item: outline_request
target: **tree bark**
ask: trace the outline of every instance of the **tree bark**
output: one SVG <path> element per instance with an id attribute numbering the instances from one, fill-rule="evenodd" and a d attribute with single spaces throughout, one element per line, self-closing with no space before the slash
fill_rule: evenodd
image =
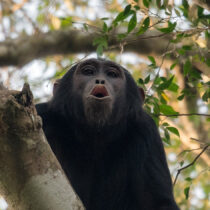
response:
<path id="1" fill-rule="evenodd" d="M 50 148 L 45 138 L 42 128 L 41 118 L 37 114 L 33 102 L 33 97 L 28 85 L 26 83 L 22 91 L 11 91 L 1 88 L 0 93 L 0 175 L 0 193 L 6 200 L 9 206 L 8 210 L 48 210 L 46 209 L 53 210 L 63 209 L 70 210 L 80 210 L 84 209 L 81 203 L 67 180 L 61 167 Z"/>
<path id="2" fill-rule="evenodd" d="M 14 40 L 10 39 L 0 43 L 0 66 L 6 66 L 11 65 L 18 66 L 22 66 L 35 59 L 57 54 L 85 53 L 96 52 L 96 47 L 92 44 L 94 39 L 100 34 L 89 31 L 91 32 L 87 32 L 71 29 L 67 30 L 63 30 L 51 31 L 47 33 L 39 33 L 35 35 L 29 36 L 22 36 Z M 174 50 L 171 46 L 167 47 L 174 34 L 164 34 L 154 30 L 151 30 L 142 35 L 138 36 L 130 34 L 124 42 L 126 44 L 124 48 L 125 51 L 134 52 L 144 55 L 148 55 L 150 54 L 160 56 L 166 52 L 166 47 L 167 51 Z M 115 34 L 111 34 L 109 40 L 109 50 L 115 50 L 119 51 L 121 46 L 119 42 L 116 38 Z M 200 62 L 196 62 L 196 67 L 205 74 L 210 75 L 210 68 L 205 64 Z M 202 51 L 202 55 L 206 55 L 206 58 L 210 56 L 208 53 L 208 49 L 200 49 L 199 52 L 195 50 L 186 56 L 192 56 Z M 174 54 L 174 58 L 176 57 Z"/>

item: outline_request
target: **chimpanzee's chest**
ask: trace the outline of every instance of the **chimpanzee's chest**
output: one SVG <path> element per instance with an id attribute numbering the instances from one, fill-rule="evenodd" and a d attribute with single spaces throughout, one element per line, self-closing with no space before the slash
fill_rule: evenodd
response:
<path id="1" fill-rule="evenodd" d="M 74 155 L 69 155 L 69 162 L 64 164 L 65 165 L 64 169 L 68 176 L 74 189 L 79 196 L 86 207 L 86 209 L 97 210 L 111 210 L 118 209 L 120 204 L 121 206 L 123 200 L 123 207 L 119 209 L 121 209 L 126 209 L 125 207 L 128 205 L 130 197 L 129 194 L 131 195 L 130 190 L 127 166 L 126 160 L 122 154 L 116 154 L 115 158 L 112 154 L 106 154 L 101 156 L 97 159 L 89 158 L 83 154 L 78 155 L 74 153 Z"/>

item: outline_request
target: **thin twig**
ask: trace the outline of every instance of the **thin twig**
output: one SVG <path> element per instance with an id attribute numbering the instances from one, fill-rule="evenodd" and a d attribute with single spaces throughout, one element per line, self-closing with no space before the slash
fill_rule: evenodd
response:
<path id="1" fill-rule="evenodd" d="M 200 144 L 203 143 L 201 140 L 191 137 L 190 139 L 194 141 L 196 141 L 200 143 Z"/>
<path id="2" fill-rule="evenodd" d="M 187 114 L 167 114 L 169 115 L 162 114 L 158 114 L 154 116 L 164 116 L 169 117 L 184 116 L 203 116 L 210 117 L 210 114 L 206 114 L 196 113 L 191 113 Z"/>
<path id="3" fill-rule="evenodd" d="M 166 56 L 166 55 L 165 53 L 162 57 L 161 63 L 159 67 L 158 72 L 157 72 L 152 84 L 148 89 L 148 94 L 154 85 L 155 80 L 158 78 L 161 68 L 164 62 L 164 60 Z M 170 44 L 170 39 L 166 47 L 165 52 L 169 50 L 168 49 Z"/>
<path id="4" fill-rule="evenodd" d="M 30 22 L 36 32 L 40 32 L 41 34 L 41 31 L 37 24 L 27 15 L 26 11 L 22 8 L 20 8 L 20 10 L 28 21 Z"/>
<path id="5" fill-rule="evenodd" d="M 130 39 L 130 37 L 123 39 L 125 40 L 127 45 L 137 41 L 140 40 L 145 40 L 149 39 L 158 38 L 168 35 L 171 35 L 173 37 L 178 34 L 182 33 L 187 34 L 191 34 L 191 35 L 193 34 L 200 33 L 204 31 L 206 31 L 210 29 L 210 27 L 207 27 L 203 28 L 197 28 L 184 31 L 179 31 L 166 33 L 162 33 L 155 35 L 146 35 L 142 36 L 142 35 L 139 37 L 134 39 Z M 111 35 L 114 37 L 115 37 L 115 35 Z"/>
<path id="6" fill-rule="evenodd" d="M 196 151 L 197 150 L 201 150 L 203 148 L 200 147 L 198 148 L 192 149 L 188 149 L 187 151 L 187 149 L 182 151 L 180 154 L 177 155 L 180 156 L 182 155 L 182 153 Z"/>
<path id="7" fill-rule="evenodd" d="M 195 163 L 202 154 L 202 153 L 206 152 L 205 151 L 209 146 L 210 145 L 206 145 L 203 149 L 195 158 L 191 163 L 179 169 L 178 170 L 174 181 L 173 185 L 175 185 L 179 175 L 181 172 L 183 170 L 195 164 Z"/>

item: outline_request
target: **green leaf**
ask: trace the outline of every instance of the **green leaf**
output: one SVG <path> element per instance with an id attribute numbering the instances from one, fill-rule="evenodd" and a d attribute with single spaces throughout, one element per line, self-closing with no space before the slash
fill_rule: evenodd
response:
<path id="1" fill-rule="evenodd" d="M 130 4 L 126 6 L 123 13 L 124 13 L 124 16 L 128 15 L 131 9 L 131 5 Z"/>
<path id="2" fill-rule="evenodd" d="M 88 26 L 85 22 L 83 25 L 83 26 L 86 32 L 88 32 Z"/>
<path id="3" fill-rule="evenodd" d="M 160 77 L 161 81 L 166 82 L 167 80 L 167 78 L 165 77 Z"/>
<path id="4" fill-rule="evenodd" d="M 162 97 L 166 94 L 164 93 L 162 94 L 158 94 L 160 99 L 160 102 L 163 104 L 167 104 L 167 102 L 165 98 L 166 97 Z"/>
<path id="5" fill-rule="evenodd" d="M 187 52 L 183 49 L 178 49 L 177 52 L 181 55 L 183 55 Z"/>
<path id="6" fill-rule="evenodd" d="M 191 68 L 190 73 L 189 71 L 189 76 L 192 78 L 198 79 L 202 79 L 201 74 L 200 72 L 195 69 Z"/>
<path id="7" fill-rule="evenodd" d="M 179 138 L 180 136 L 178 129 L 174 127 L 167 127 L 168 130 L 172 133 L 178 136 Z"/>
<path id="8" fill-rule="evenodd" d="M 144 82 L 140 77 L 138 80 L 139 85 L 140 84 L 144 84 Z"/>
<path id="9" fill-rule="evenodd" d="M 178 97 L 177 98 L 179 101 L 183 100 L 183 99 L 185 95 L 186 94 L 183 94 Z"/>
<path id="10" fill-rule="evenodd" d="M 202 97 L 203 101 L 209 102 L 208 101 L 208 100 L 210 97 L 210 89 L 206 91 L 205 92 Z"/>
<path id="11" fill-rule="evenodd" d="M 150 75 L 149 75 L 145 78 L 144 83 L 147 84 L 150 80 Z"/>
<path id="12" fill-rule="evenodd" d="M 165 122 L 161 125 L 164 126 L 169 126 L 169 124 Z"/>
<path id="13" fill-rule="evenodd" d="M 157 127 L 159 127 L 159 118 L 157 117 L 153 117 L 153 121 L 154 120 Z M 151 113 L 151 112 L 150 111 L 150 113 Z"/>
<path id="14" fill-rule="evenodd" d="M 182 6 L 181 4 L 180 8 L 183 12 L 183 15 L 186 17 L 188 17 L 188 13 L 189 5 L 187 0 L 182 0 Z"/>
<path id="15" fill-rule="evenodd" d="M 182 4 L 185 9 L 188 9 L 189 7 L 188 1 L 186 0 L 182 0 Z"/>
<path id="16" fill-rule="evenodd" d="M 170 106 L 165 104 L 161 104 L 159 107 L 161 113 L 163 113 L 165 115 L 176 115 L 179 113 L 177 112 Z"/>
<path id="17" fill-rule="evenodd" d="M 207 58 L 206 63 L 210 68 L 210 58 Z"/>
<path id="18" fill-rule="evenodd" d="M 194 180 L 190 177 L 188 177 L 184 179 L 187 180 L 185 181 L 191 182 Z"/>
<path id="19" fill-rule="evenodd" d="M 117 25 L 118 22 L 122 21 L 132 14 L 133 14 L 134 11 L 131 10 L 131 5 L 130 4 L 126 6 L 124 10 L 125 11 L 120 12 L 114 20 L 113 23 L 115 25 Z"/>
<path id="20" fill-rule="evenodd" d="M 163 142 L 164 142 L 169 145 L 170 145 L 170 141 L 168 139 L 164 138 L 162 138 Z"/>
<path id="21" fill-rule="evenodd" d="M 171 69 L 172 71 L 177 64 L 177 62 L 173 63 L 170 67 L 170 71 Z"/>
<path id="22" fill-rule="evenodd" d="M 61 17 L 59 18 L 61 21 L 61 27 L 64 28 L 70 27 L 72 24 L 72 17 L 67 17 L 65 18 Z"/>
<path id="23" fill-rule="evenodd" d="M 159 78 L 158 76 L 154 81 L 155 86 L 156 85 L 160 84 L 161 80 L 160 76 Z"/>
<path id="24" fill-rule="evenodd" d="M 158 28 L 158 30 L 164 33 L 168 33 L 172 32 L 175 28 L 177 23 L 176 22 L 172 23 L 169 21 L 168 23 L 168 27 L 166 28 Z"/>
<path id="25" fill-rule="evenodd" d="M 168 88 L 168 90 L 172 91 L 173 92 L 177 92 L 179 88 L 179 86 L 175 83 L 172 82 Z"/>
<path id="26" fill-rule="evenodd" d="M 108 31 L 108 27 L 106 23 L 104 21 L 103 28 L 103 32 L 107 32 Z"/>
<path id="27" fill-rule="evenodd" d="M 103 53 L 103 46 L 102 45 L 98 45 L 96 51 L 98 56 L 100 57 Z"/>
<path id="28" fill-rule="evenodd" d="M 100 45 L 101 45 L 105 48 L 107 48 L 108 44 L 107 43 L 107 36 L 103 36 L 95 38 L 93 42 L 93 46 Z"/>
<path id="29" fill-rule="evenodd" d="M 152 62 L 153 66 L 156 66 L 156 62 L 153 56 L 148 56 L 149 60 Z"/>
<path id="30" fill-rule="evenodd" d="M 120 12 L 114 20 L 113 22 L 115 25 L 120 21 L 124 20 L 125 19 L 124 12 Z"/>
<path id="31" fill-rule="evenodd" d="M 164 128 L 164 133 L 165 137 L 170 144 L 170 137 L 169 132 L 165 129 Z"/>
<path id="32" fill-rule="evenodd" d="M 148 28 L 150 24 L 150 18 L 148 17 L 146 18 L 145 18 L 138 32 L 137 31 L 137 35 L 143 34 L 146 30 L 147 31 Z"/>
<path id="33" fill-rule="evenodd" d="M 149 1 L 147 0 L 143 0 L 143 3 L 145 7 L 149 8 Z"/>
<path id="34" fill-rule="evenodd" d="M 111 26 L 108 28 L 108 32 L 110 32 L 113 28 L 113 26 Z"/>
<path id="35" fill-rule="evenodd" d="M 162 90 L 166 89 L 171 85 L 174 78 L 174 74 L 169 80 L 167 80 L 159 85 L 158 90 Z"/>
<path id="36" fill-rule="evenodd" d="M 184 189 L 184 192 L 186 200 L 188 200 L 189 196 L 190 187 L 188 187 Z"/>
<path id="37" fill-rule="evenodd" d="M 127 33 L 121 33 L 123 34 L 119 34 L 118 33 L 117 38 L 120 40 L 124 39 L 127 35 Z"/>
<path id="38" fill-rule="evenodd" d="M 182 48 L 185 50 L 191 50 L 192 48 L 192 46 L 190 45 L 184 45 Z"/>
<path id="39" fill-rule="evenodd" d="M 205 38 L 208 39 L 210 38 L 210 33 L 207 31 L 205 31 Z"/>
<path id="40" fill-rule="evenodd" d="M 37 19 L 36 17 L 37 22 L 43 24 L 45 20 L 45 16 L 44 13 L 40 13 L 39 15 L 38 13 Z"/>
<path id="41" fill-rule="evenodd" d="M 179 163 L 181 167 L 183 166 L 184 162 L 183 160 Z M 185 151 L 184 152 L 185 154 Z"/>
<path id="42" fill-rule="evenodd" d="M 158 115 L 160 113 L 158 104 L 155 102 L 154 103 L 154 110 L 153 108 L 154 114 Z"/>
<path id="43" fill-rule="evenodd" d="M 93 42 L 93 46 L 97 46 L 97 47 L 96 51 L 98 56 L 101 56 L 103 54 L 103 50 L 107 48 L 108 46 L 107 40 L 107 36 L 103 36 L 95 38 Z"/>
<path id="44" fill-rule="evenodd" d="M 192 66 L 190 61 L 188 60 L 187 60 L 184 65 L 184 76 L 186 76 L 189 72 L 191 68 L 191 66 Z"/>
<path id="45" fill-rule="evenodd" d="M 106 21 L 104 20 L 109 20 L 109 18 L 107 17 L 103 17 L 105 18 L 101 18 L 101 20 Z"/>
<path id="46" fill-rule="evenodd" d="M 134 13 L 130 20 L 128 24 L 128 28 L 127 33 L 130 33 L 136 26 L 137 22 L 136 13 Z"/>

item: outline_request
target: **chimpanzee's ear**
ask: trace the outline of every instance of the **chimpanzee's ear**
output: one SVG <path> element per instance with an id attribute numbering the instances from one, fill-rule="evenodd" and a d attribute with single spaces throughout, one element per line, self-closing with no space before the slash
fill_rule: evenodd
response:
<path id="1" fill-rule="evenodd" d="M 145 93 L 143 89 L 144 88 L 138 87 L 139 89 L 140 94 L 143 101 L 144 102 L 145 97 Z"/>
<path id="2" fill-rule="evenodd" d="M 55 95 L 55 93 L 59 85 L 60 81 L 60 79 L 58 79 L 54 82 L 53 89 L 53 95 Z"/>

